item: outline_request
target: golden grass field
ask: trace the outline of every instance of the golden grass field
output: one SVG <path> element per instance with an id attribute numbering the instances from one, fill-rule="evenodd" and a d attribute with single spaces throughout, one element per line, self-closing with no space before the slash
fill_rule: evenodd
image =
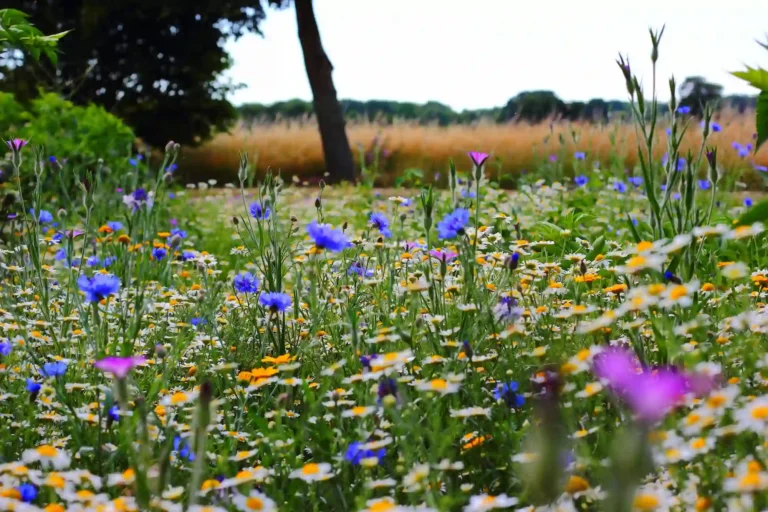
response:
<path id="1" fill-rule="evenodd" d="M 636 163 L 636 133 L 633 124 L 617 122 L 603 124 L 552 122 L 533 125 L 524 123 L 498 124 L 483 122 L 472 125 L 454 125 L 445 127 L 399 122 L 387 125 L 372 123 L 348 123 L 347 131 L 357 162 L 361 151 L 371 149 L 373 139 L 378 136 L 389 157 L 382 158 L 380 168 L 382 175 L 377 184 L 384 186 L 390 185 L 397 174 L 411 167 L 421 168 L 429 178 L 436 172 L 446 173 L 449 159 L 456 159 L 460 169 L 467 168 L 466 151 L 474 150 L 487 152 L 499 160 L 501 175 L 510 175 L 534 168 L 551 154 L 558 154 L 561 161 L 571 161 L 574 151 L 586 151 L 590 161 L 599 160 L 604 165 L 612 161 L 631 169 Z M 190 180 L 216 178 L 221 182 L 234 181 L 238 164 L 238 152 L 243 151 L 256 158 L 258 171 L 279 170 L 286 176 L 296 175 L 302 178 L 320 177 L 325 172 L 319 133 L 313 120 L 250 125 L 240 124 L 229 133 L 221 133 L 200 148 L 185 149 L 180 167 L 182 173 Z M 752 164 L 768 165 L 768 149 L 741 160 L 732 146 L 733 141 L 743 144 L 753 143 L 754 113 L 738 114 L 725 111 L 716 119 L 723 131 L 710 135 L 710 143 L 719 146 L 719 160 L 724 170 L 747 169 L 745 180 L 750 181 Z M 693 121 L 684 143 L 685 149 L 698 150 L 702 135 L 698 122 Z M 666 150 L 663 124 L 657 145 L 659 159 Z"/>

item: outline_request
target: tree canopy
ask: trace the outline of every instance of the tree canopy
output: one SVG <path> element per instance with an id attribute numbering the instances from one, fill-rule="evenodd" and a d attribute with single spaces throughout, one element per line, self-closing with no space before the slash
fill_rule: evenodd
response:
<path id="1" fill-rule="evenodd" d="M 148 144 L 161 145 L 170 139 L 187 144 L 200 143 L 219 130 L 226 129 L 236 117 L 236 112 L 225 96 L 238 86 L 222 80 L 222 74 L 232 63 L 223 46 L 225 40 L 258 31 L 268 5 L 283 6 L 283 0 L 219 0 L 215 2 L 188 0 L 6 0 L 3 5 L 27 13 L 32 24 L 45 34 L 72 31 L 59 41 L 59 63 L 26 59 L 21 53 L 9 52 L 0 62 L 0 89 L 12 92 L 23 102 L 32 98 L 41 86 L 57 91 L 79 105 L 94 102 L 123 118 Z"/>

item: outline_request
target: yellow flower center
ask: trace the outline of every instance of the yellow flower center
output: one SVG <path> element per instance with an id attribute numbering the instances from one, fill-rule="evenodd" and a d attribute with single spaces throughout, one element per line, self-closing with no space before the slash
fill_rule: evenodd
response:
<path id="1" fill-rule="evenodd" d="M 763 420 L 768 419 L 768 405 L 762 405 L 756 407 L 752 409 L 751 414 L 754 419 Z"/>
<path id="2" fill-rule="evenodd" d="M 636 248 L 637 252 L 643 252 L 652 248 L 653 247 L 653 243 L 648 241 L 641 241 L 641 242 L 637 244 Z"/>
<path id="3" fill-rule="evenodd" d="M 707 401 L 708 405 L 711 407 L 716 408 L 722 406 L 726 401 L 726 397 L 722 395 L 712 395 Z"/>
<path id="4" fill-rule="evenodd" d="M 393 502 L 388 500 L 385 500 L 374 503 L 368 509 L 373 512 L 383 512 L 387 511 L 392 510 L 395 506 Z"/>
<path id="5" fill-rule="evenodd" d="M 38 454 L 44 457 L 54 457 L 57 455 L 58 451 L 56 448 L 50 445 L 43 445 L 37 448 Z"/>
<path id="6" fill-rule="evenodd" d="M 435 389 L 439 390 L 443 390 L 447 388 L 447 382 L 443 379 L 433 379 L 430 383 L 432 388 Z"/>
<path id="7" fill-rule="evenodd" d="M 701 449 L 705 447 L 706 443 L 704 439 L 702 438 L 697 438 L 691 442 L 691 447 L 695 449 Z"/>
<path id="8" fill-rule="evenodd" d="M 657 509 L 660 504 L 659 500 L 656 496 L 649 494 L 640 494 L 635 497 L 634 502 L 634 507 L 639 510 L 644 511 L 652 511 Z"/>
<path id="9" fill-rule="evenodd" d="M 589 483 L 583 478 L 576 475 L 572 475 L 566 484 L 565 489 L 569 494 L 574 494 L 578 492 L 583 492 L 589 488 Z"/>
<path id="10" fill-rule="evenodd" d="M 739 487 L 743 489 L 748 489 L 756 487 L 760 484 L 760 475 L 756 473 L 748 473 L 741 479 L 739 483 Z"/>
<path id="11" fill-rule="evenodd" d="M 177 404 L 182 403 L 187 400 L 187 396 L 186 393 L 182 392 L 176 392 L 171 396 L 171 400 L 170 400 L 172 404 Z"/>
<path id="12" fill-rule="evenodd" d="M 671 290 L 669 295 L 672 300 L 676 300 L 686 296 L 688 292 L 687 288 L 683 285 L 678 285 Z"/>
<path id="13" fill-rule="evenodd" d="M 302 468 L 302 472 L 306 475 L 312 475 L 317 474 L 320 472 L 320 468 L 318 464 L 314 463 L 308 463 Z"/>
<path id="14" fill-rule="evenodd" d="M 264 505 L 262 500 L 258 498 L 254 497 L 248 497 L 245 503 L 247 510 L 264 510 Z"/>

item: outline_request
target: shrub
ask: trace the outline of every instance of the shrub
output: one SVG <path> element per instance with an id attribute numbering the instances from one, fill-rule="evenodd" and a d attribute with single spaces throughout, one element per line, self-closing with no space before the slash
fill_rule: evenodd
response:
<path id="1" fill-rule="evenodd" d="M 131 129 L 118 118 L 97 105 L 78 106 L 53 93 L 46 93 L 31 101 L 26 109 L 17 102 L 10 94 L 0 92 L 0 129 L 4 138 L 18 137 L 28 139 L 31 143 L 45 147 L 46 154 L 61 159 L 67 159 L 74 163 L 88 165 L 95 163 L 99 158 L 115 157 L 128 154 L 135 137 Z"/>

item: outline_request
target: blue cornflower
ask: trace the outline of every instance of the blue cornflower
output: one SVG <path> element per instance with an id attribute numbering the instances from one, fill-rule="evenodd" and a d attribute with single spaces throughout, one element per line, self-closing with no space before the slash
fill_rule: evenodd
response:
<path id="1" fill-rule="evenodd" d="M 117 221 L 111 221 L 106 224 L 112 231 L 118 231 L 122 229 L 123 228 L 123 224 L 121 222 Z"/>
<path id="2" fill-rule="evenodd" d="M 371 225 L 380 231 L 383 236 L 387 238 L 391 236 L 390 223 L 389 221 L 383 213 L 375 212 L 370 214 L 370 221 Z"/>
<path id="3" fill-rule="evenodd" d="M 665 134 L 668 136 L 670 136 L 672 135 L 672 131 L 671 128 L 666 128 L 665 130 Z"/>
<path id="4" fill-rule="evenodd" d="M 0 342 L 0 356 L 4 357 L 9 355 L 12 351 L 12 347 L 11 343 L 7 341 L 2 341 L 4 342 Z"/>
<path id="5" fill-rule="evenodd" d="M 768 166 L 759 165 L 755 164 L 753 167 L 755 171 L 756 170 L 762 172 L 768 172 Z"/>
<path id="6" fill-rule="evenodd" d="M 510 408 L 520 408 L 525 402 L 525 398 L 521 395 L 517 393 L 519 386 L 517 382 L 511 381 L 513 382 L 498 384 L 493 393 L 494 398 L 497 400 L 503 400 Z"/>
<path id="7" fill-rule="evenodd" d="M 677 171 L 681 171 L 686 168 L 685 167 L 687 163 L 686 159 L 682 157 L 679 157 L 677 162 L 676 169 Z M 669 155 L 665 153 L 662 158 L 662 166 L 666 166 L 669 160 Z"/>
<path id="8" fill-rule="evenodd" d="M 285 293 L 279 292 L 263 292 L 260 296 L 259 303 L 266 308 L 273 312 L 284 312 L 291 304 L 291 296 Z"/>
<path id="9" fill-rule="evenodd" d="M 118 291 L 120 287 L 120 281 L 118 277 L 113 275 L 97 273 L 91 279 L 85 275 L 81 275 L 77 282 L 79 289 L 85 294 L 87 302 L 98 302 L 111 295 L 115 295 Z"/>
<path id="10" fill-rule="evenodd" d="M 341 251 L 350 245 L 346 235 L 341 231 L 333 228 L 327 224 L 320 224 L 315 220 L 307 226 L 307 231 L 309 235 L 313 240 L 317 249 L 326 249 L 332 251 Z"/>
<path id="11" fill-rule="evenodd" d="M 697 181 L 701 190 L 707 190 L 711 188 L 711 182 L 707 179 L 702 179 Z"/>
<path id="12" fill-rule="evenodd" d="M 691 111 L 691 107 L 689 106 L 681 106 L 677 109 L 677 113 L 682 115 L 686 115 L 690 113 Z"/>
<path id="13" fill-rule="evenodd" d="M 749 207 L 750 207 L 753 205 L 753 201 L 751 198 L 747 197 L 744 200 L 744 206 Z"/>
<path id="14" fill-rule="evenodd" d="M 195 317 L 190 320 L 190 323 L 194 326 L 202 325 L 207 324 L 207 320 L 205 318 L 199 317 Z"/>
<path id="15" fill-rule="evenodd" d="M 53 221 L 53 215 L 49 211 L 45 210 L 41 210 L 38 214 L 37 219 L 40 224 L 44 224 L 49 223 Z M 35 216 L 35 208 L 30 208 L 29 213 L 33 216 Z"/>
<path id="16" fill-rule="evenodd" d="M 445 216 L 437 225 L 438 236 L 442 239 L 451 239 L 456 237 L 465 227 L 468 223 L 470 218 L 470 213 L 468 210 L 461 208 L 457 208 L 452 212 Z"/>
<path id="17" fill-rule="evenodd" d="M 256 293 L 258 290 L 259 283 L 257 278 L 251 273 L 246 271 L 239 274 L 234 277 L 234 286 L 237 292 L 246 293 Z"/>
<path id="18" fill-rule="evenodd" d="M 183 239 L 187 238 L 188 234 L 187 231 L 177 228 L 173 228 L 170 232 L 172 236 L 177 236 Z"/>
<path id="19" fill-rule="evenodd" d="M 148 194 L 144 188 L 137 188 L 131 195 L 134 201 L 141 202 L 145 202 L 148 198 Z"/>
<path id="20" fill-rule="evenodd" d="M 131 166 L 136 167 L 138 166 L 138 160 L 133 158 L 130 158 L 128 161 Z"/>
<path id="21" fill-rule="evenodd" d="M 152 258 L 159 261 L 164 259 L 167 255 L 167 251 L 165 248 L 161 247 L 155 247 L 152 251 Z"/>
<path id="22" fill-rule="evenodd" d="M 64 238 L 64 234 L 60 232 L 53 234 L 51 242 L 52 241 L 55 244 L 59 244 Z"/>
<path id="23" fill-rule="evenodd" d="M 113 405 L 108 411 L 108 415 L 111 420 L 115 421 L 119 421 L 120 418 L 119 413 L 119 408 L 117 405 Z"/>
<path id="24" fill-rule="evenodd" d="M 68 363 L 64 361 L 57 361 L 53 362 L 49 362 L 44 364 L 40 370 L 40 374 L 44 377 L 58 377 L 63 375 L 66 371 L 68 367 Z"/>
<path id="25" fill-rule="evenodd" d="M 178 454 L 181 459 L 185 459 L 191 462 L 195 460 L 195 454 L 190 449 L 188 445 L 182 440 L 180 436 L 175 436 L 173 443 L 174 450 L 178 452 Z"/>
<path id="26" fill-rule="evenodd" d="M 750 154 L 750 150 L 746 147 L 742 147 L 738 149 L 737 154 L 741 159 L 745 158 Z"/>
<path id="27" fill-rule="evenodd" d="M 102 264 L 105 268 L 110 266 L 118 259 L 114 256 L 108 256 L 103 260 Z"/>
<path id="28" fill-rule="evenodd" d="M 587 184 L 589 180 L 584 174 L 577 176 L 574 179 L 575 184 L 579 187 L 583 187 Z"/>
<path id="29" fill-rule="evenodd" d="M 628 180 L 633 186 L 637 187 L 641 186 L 643 181 L 642 177 L 629 177 Z"/>
<path id="30" fill-rule="evenodd" d="M 269 206 L 265 207 L 259 202 L 255 202 L 250 205 L 249 210 L 250 216 L 258 220 L 268 219 L 271 213 Z"/>
<path id="31" fill-rule="evenodd" d="M 186 250 L 182 252 L 182 260 L 184 261 L 188 261 L 196 258 L 198 256 L 197 255 L 194 251 Z"/>
<path id="32" fill-rule="evenodd" d="M 166 172 L 173 173 L 178 167 L 178 166 L 175 162 L 167 167 L 166 168 Z"/>
<path id="33" fill-rule="evenodd" d="M 574 158 L 577 160 L 585 160 L 586 158 L 586 153 L 584 152 L 575 152 L 574 154 Z"/>
<path id="34" fill-rule="evenodd" d="M 34 394 L 38 393 L 41 389 L 41 384 L 36 382 L 33 380 L 29 378 L 26 379 L 25 387 L 26 391 L 32 394 Z"/>
<path id="35" fill-rule="evenodd" d="M 386 396 L 391 395 L 397 398 L 397 384 L 395 380 L 391 378 L 386 378 L 379 382 L 377 393 L 379 402 Z"/>
<path id="36" fill-rule="evenodd" d="M 29 483 L 25 483 L 20 485 L 16 488 L 20 496 L 22 501 L 26 503 L 30 503 L 34 501 L 38 495 L 38 491 L 37 487 L 33 484 Z"/>
<path id="37" fill-rule="evenodd" d="M 101 264 L 101 261 L 99 257 L 94 255 L 95 256 L 91 256 L 86 259 L 86 265 L 90 267 L 97 266 Z"/>
<path id="38" fill-rule="evenodd" d="M 363 277 L 373 277 L 375 273 L 373 269 L 366 268 L 364 265 L 359 262 L 354 262 L 349 266 L 347 273 L 349 275 L 356 274 Z"/>
<path id="39" fill-rule="evenodd" d="M 379 462 L 385 455 L 387 451 L 383 448 L 375 451 L 373 450 L 366 450 L 362 448 L 362 443 L 358 442 L 352 442 L 348 447 L 345 454 L 345 460 L 352 463 L 354 465 L 359 465 L 362 459 L 373 458 L 375 457 Z"/>
<path id="40" fill-rule="evenodd" d="M 681 194 L 678 192 L 674 192 L 676 193 L 673 193 L 671 197 L 672 197 L 673 200 L 680 200 L 681 198 Z"/>
<path id="41" fill-rule="evenodd" d="M 465 189 L 461 189 L 461 190 L 460 194 L 462 198 L 469 198 L 471 199 L 476 197 L 476 192 L 471 190 Z"/>
<path id="42" fill-rule="evenodd" d="M 721 125 L 717 124 L 719 123 L 712 122 L 710 126 L 712 131 L 716 133 L 721 131 L 722 130 Z"/>
<path id="43" fill-rule="evenodd" d="M 622 181 L 615 181 L 613 186 L 614 190 L 620 193 L 624 193 L 627 191 L 627 187 L 625 183 Z"/>

